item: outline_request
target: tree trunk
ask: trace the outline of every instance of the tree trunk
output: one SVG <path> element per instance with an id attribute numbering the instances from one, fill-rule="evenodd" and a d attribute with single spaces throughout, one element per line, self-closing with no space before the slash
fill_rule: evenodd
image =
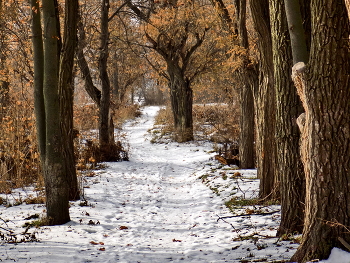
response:
<path id="1" fill-rule="evenodd" d="M 234 3 L 237 15 L 237 21 L 238 27 L 234 25 L 234 23 L 223 1 L 221 0 L 211 0 L 211 2 L 221 20 L 222 25 L 225 30 L 228 31 L 231 36 L 232 41 L 232 45 L 238 45 L 246 49 L 246 53 L 241 56 L 244 61 L 244 65 L 236 74 L 240 82 L 240 108 L 241 112 L 240 121 L 240 134 L 239 151 L 240 167 L 243 169 L 248 169 L 255 168 L 254 147 L 255 130 L 254 115 L 254 107 L 253 90 L 256 83 L 255 80 L 257 72 L 250 74 L 253 68 L 248 68 L 248 64 L 250 64 L 249 57 L 249 45 L 246 24 L 246 0 L 235 0 Z"/>
<path id="2" fill-rule="evenodd" d="M 101 95 L 101 91 L 94 86 L 90 71 L 89 66 L 85 58 L 83 50 L 86 45 L 86 39 L 84 26 L 82 22 L 81 21 L 80 15 L 78 15 L 78 26 L 77 24 L 78 30 L 78 44 L 76 52 L 77 62 L 78 65 L 85 81 L 85 89 L 88 94 L 93 101 L 94 101 L 99 108 L 100 105 Z"/>
<path id="3" fill-rule="evenodd" d="M 6 64 L 6 60 L 7 54 L 6 56 L 7 44 L 6 37 L 5 24 L 6 22 L 4 17 L 3 2 L 4 1 L 0 0 L 0 73 L 1 71 L 0 78 L 0 122 L 1 122 L 4 116 L 5 112 L 4 112 L 9 103 L 9 88 L 10 84 L 8 80 L 7 72 L 8 72 Z"/>
<path id="4" fill-rule="evenodd" d="M 295 233 L 301 233 L 303 228 L 305 189 L 305 177 L 301 160 L 299 148 L 300 133 L 296 123 L 296 119 L 302 112 L 302 106 L 291 77 L 292 57 L 287 23 L 283 0 L 270 0 L 270 11 L 273 53 L 274 75 L 274 83 L 276 95 L 276 155 L 277 159 L 276 166 L 276 175 L 281 181 L 281 222 L 277 235 L 280 236 Z"/>
<path id="5" fill-rule="evenodd" d="M 43 41 L 41 23 L 41 19 L 39 3 L 37 0 L 31 0 L 32 24 L 32 37 L 34 68 L 34 103 L 36 122 L 36 129 L 38 141 L 38 146 L 42 165 L 44 165 L 45 160 L 46 142 L 46 137 L 45 110 L 43 89 L 44 69 L 44 56 Z"/>
<path id="6" fill-rule="evenodd" d="M 286 17 L 287 17 L 289 33 L 291 41 L 291 45 L 293 56 L 293 65 L 299 62 L 303 62 L 306 63 L 308 59 L 308 54 L 305 36 L 302 19 L 301 11 L 300 7 L 299 0 L 284 0 Z"/>
<path id="7" fill-rule="evenodd" d="M 60 38 L 58 29 L 59 23 L 55 1 L 51 0 L 44 0 L 42 3 L 44 26 L 44 86 L 44 91 L 46 122 L 46 149 L 44 169 L 44 173 L 46 196 L 46 202 L 47 216 L 51 224 L 55 225 L 65 223 L 69 221 L 68 188 L 66 177 L 65 165 L 62 150 L 62 141 L 60 121 L 60 101 L 58 89 L 59 57 L 59 42 Z"/>
<path id="8" fill-rule="evenodd" d="M 277 183 L 279 179 L 275 177 L 275 165 L 276 161 L 275 156 L 275 140 L 274 136 L 275 132 L 275 96 L 273 80 L 272 42 L 271 37 L 268 0 L 252 0 L 250 3 L 254 25 L 259 37 L 260 62 L 261 66 L 260 67 L 259 86 L 254 95 L 256 104 L 256 127 L 257 139 L 256 148 L 258 172 L 258 176 L 260 179 L 260 190 L 259 194 L 260 198 L 277 198 L 279 190 Z"/>
<path id="9" fill-rule="evenodd" d="M 252 89 L 250 84 L 246 83 L 246 85 L 242 86 L 240 90 L 240 108 L 241 112 L 240 121 L 240 132 L 239 155 L 240 165 L 239 165 L 241 169 L 251 169 L 255 168 L 254 147 L 254 141 L 255 136 L 254 129 L 254 99 Z M 247 77 L 247 75 L 243 75 L 243 77 Z"/>
<path id="10" fill-rule="evenodd" d="M 297 64 L 294 68 L 294 79 L 306 113 L 298 118 L 302 132 L 302 139 L 301 152 L 306 178 L 305 222 L 302 243 L 291 260 L 300 262 L 304 262 L 314 258 L 323 259 L 328 257 L 333 246 L 343 248 L 341 239 L 350 244 L 350 236 L 348 228 L 350 224 L 350 154 L 350 78 L 349 74 L 350 70 L 349 36 L 350 30 L 349 20 L 343 0 L 312 0 L 311 4 L 312 20 L 312 39 L 309 63 L 304 67 Z"/>
<path id="11" fill-rule="evenodd" d="M 69 200 L 78 200 L 80 197 L 75 165 L 76 164 L 74 151 L 73 134 L 73 110 L 74 88 L 73 78 L 74 56 L 76 44 L 77 23 L 78 1 L 76 0 L 66 0 L 65 5 L 65 17 L 63 45 L 60 64 L 59 92 L 60 94 L 61 104 L 60 102 L 62 120 L 61 122 L 63 146 L 63 155 L 66 166 L 66 170 L 69 188 Z"/>
<path id="12" fill-rule="evenodd" d="M 99 66 L 100 78 L 102 85 L 102 92 L 99 111 L 99 138 L 100 148 L 103 154 L 109 159 L 109 153 L 111 148 L 114 144 L 114 128 L 112 116 L 110 108 L 110 101 L 111 91 L 110 82 L 107 69 L 107 63 L 109 54 L 108 47 L 109 36 L 108 25 L 108 15 L 110 6 L 109 4 L 109 0 L 102 0 L 101 19 L 101 36 L 100 49 Z"/>
<path id="13" fill-rule="evenodd" d="M 181 70 L 170 62 L 168 62 L 168 68 L 167 68 L 170 79 L 169 83 L 171 104 L 174 119 L 175 135 L 175 141 L 180 142 L 185 142 L 193 140 L 193 119 L 192 114 L 193 96 L 193 92 L 190 86 L 190 84 L 181 73 Z"/>
<path id="14" fill-rule="evenodd" d="M 246 54 L 243 55 L 244 63 L 242 70 L 238 73 L 241 84 L 240 95 L 240 108 L 241 112 L 240 121 L 240 138 L 239 151 L 240 169 L 250 169 L 255 168 L 254 147 L 255 130 L 254 119 L 254 99 L 253 95 L 254 85 L 257 83 L 251 78 L 255 78 L 255 74 L 250 74 L 248 66 L 251 62 L 249 58 L 249 48 L 248 35 L 246 25 L 246 0 L 235 0 L 234 2 L 237 14 L 238 33 L 241 46 L 246 49 Z"/>

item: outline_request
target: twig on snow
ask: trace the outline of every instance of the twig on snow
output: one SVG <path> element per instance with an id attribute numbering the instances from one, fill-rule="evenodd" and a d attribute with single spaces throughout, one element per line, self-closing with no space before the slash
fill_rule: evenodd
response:
<path id="1" fill-rule="evenodd" d="M 227 216 L 222 217 L 218 216 L 219 217 L 217 221 L 229 218 L 240 217 L 248 216 L 259 215 L 264 216 L 269 215 L 280 212 L 280 210 L 275 210 L 277 211 L 268 212 L 260 213 L 244 214 L 237 215 Z"/>

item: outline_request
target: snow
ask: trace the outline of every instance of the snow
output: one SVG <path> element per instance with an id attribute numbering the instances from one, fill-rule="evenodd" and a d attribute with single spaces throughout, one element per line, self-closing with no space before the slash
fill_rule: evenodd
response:
<path id="1" fill-rule="evenodd" d="M 335 247 L 336 248 L 333 248 L 329 257 L 327 260 L 320 261 L 320 262 L 325 263 L 350 263 L 350 253 L 344 251 L 340 249 Z"/>
<path id="2" fill-rule="evenodd" d="M 63 225 L 27 229 L 40 241 L 36 242 L 8 243 L 0 242 L 0 262 L 169 262 L 193 262 L 197 263 L 222 262 L 267 262 L 277 260 L 288 260 L 295 252 L 298 245 L 292 239 L 284 241 L 278 240 L 275 236 L 280 219 L 279 206 L 260 207 L 254 206 L 235 209 L 232 214 L 223 203 L 233 198 L 255 198 L 259 184 L 255 170 L 238 170 L 222 167 L 212 158 L 212 145 L 208 143 L 179 143 L 152 144 L 148 130 L 153 127 L 154 119 L 159 107 L 144 107 L 142 116 L 125 124 L 124 128 L 130 148 L 130 162 L 108 163 L 106 169 L 95 171 L 95 176 L 85 177 L 83 181 L 87 206 L 81 206 L 81 201 L 71 202 L 70 212 L 71 221 Z M 22 204 L 10 207 L 0 206 L 0 232 L 13 231 L 19 236 L 26 229 L 21 226 L 28 221 L 24 219 L 33 214 L 45 215 L 45 205 L 30 205 Z M 346 252 L 333 249 L 328 263 L 350 262 Z M 13 201 L 35 193 L 29 189 L 19 189 L 10 195 L 0 195 L 4 198 Z M 340 258 L 344 256 L 344 261 L 334 261 L 333 257 Z"/>

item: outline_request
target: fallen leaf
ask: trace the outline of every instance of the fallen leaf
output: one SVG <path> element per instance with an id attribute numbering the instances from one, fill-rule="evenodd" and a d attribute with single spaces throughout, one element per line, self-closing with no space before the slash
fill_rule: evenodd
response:
<path id="1" fill-rule="evenodd" d="M 252 209 L 246 209 L 246 213 L 249 214 L 249 215 L 254 213 L 255 211 Z"/>

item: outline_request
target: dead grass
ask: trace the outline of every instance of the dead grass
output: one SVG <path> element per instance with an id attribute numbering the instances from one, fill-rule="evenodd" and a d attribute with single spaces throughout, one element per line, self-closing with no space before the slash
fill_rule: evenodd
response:
<path id="1" fill-rule="evenodd" d="M 6 105 L 2 105 L 0 116 L 0 193 L 10 193 L 11 189 L 25 186 L 38 181 L 41 176 L 39 161 L 39 155 L 37 149 L 35 126 L 33 115 L 33 108 L 30 101 L 17 100 L 15 97 L 8 97 Z"/>
<path id="2" fill-rule="evenodd" d="M 196 141 L 210 141 L 216 144 L 216 150 L 227 148 L 228 152 L 230 147 L 237 149 L 238 145 L 239 131 L 239 112 L 237 107 L 226 105 L 228 104 L 209 104 L 195 105 L 194 104 L 193 109 L 194 133 Z M 152 135 L 152 143 L 163 143 L 172 140 L 174 130 L 173 117 L 170 105 L 160 110 L 155 119 L 155 123 L 153 129 L 149 131 Z"/>

